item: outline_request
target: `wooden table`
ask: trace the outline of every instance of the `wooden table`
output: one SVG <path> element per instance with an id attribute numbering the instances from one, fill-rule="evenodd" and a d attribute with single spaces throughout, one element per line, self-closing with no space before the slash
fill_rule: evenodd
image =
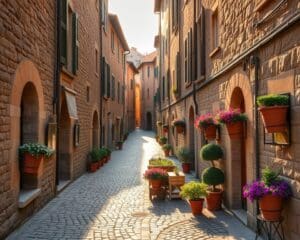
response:
<path id="1" fill-rule="evenodd" d="M 168 176 L 169 190 L 169 199 L 176 198 L 180 198 L 179 191 L 180 193 L 181 188 L 185 183 L 185 174 L 182 172 L 178 172 L 178 174 L 177 174 L 174 172 L 168 172 Z"/>

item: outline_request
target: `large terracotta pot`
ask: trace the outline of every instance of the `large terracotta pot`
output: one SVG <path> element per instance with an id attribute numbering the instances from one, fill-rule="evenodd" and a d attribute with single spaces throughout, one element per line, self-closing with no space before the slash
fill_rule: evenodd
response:
<path id="1" fill-rule="evenodd" d="M 204 199 L 201 199 L 197 200 L 189 200 L 189 201 L 191 208 L 193 214 L 196 215 L 200 215 L 202 214 L 203 206 Z"/>
<path id="2" fill-rule="evenodd" d="M 217 127 L 214 125 L 210 125 L 208 126 L 204 128 L 203 127 L 205 139 L 208 140 L 212 140 L 216 139 L 216 133 Z"/>
<path id="3" fill-rule="evenodd" d="M 283 200 L 282 198 L 278 196 L 274 196 L 270 194 L 269 194 L 267 195 L 266 195 L 260 199 L 259 200 L 259 207 L 262 215 L 264 219 L 271 221 L 278 221 L 281 217 L 281 213 L 283 206 Z"/>
<path id="4" fill-rule="evenodd" d="M 220 210 L 222 207 L 222 199 L 223 191 L 219 189 L 217 190 L 219 191 L 215 192 L 208 191 L 208 196 L 207 194 L 206 201 L 208 210 L 213 211 Z"/>
<path id="5" fill-rule="evenodd" d="M 90 172 L 96 172 L 98 168 L 98 162 L 94 162 L 90 163 Z"/>
<path id="6" fill-rule="evenodd" d="M 26 153 L 24 155 L 24 159 L 23 172 L 26 173 L 36 175 L 38 175 L 39 168 L 42 161 L 44 157 L 45 156 L 41 155 L 37 157 L 30 155 L 32 154 Z"/>
<path id="7" fill-rule="evenodd" d="M 264 126 L 268 134 L 269 133 L 283 132 L 286 130 L 287 124 L 287 118 L 288 106 L 274 106 L 270 107 L 260 107 L 259 110 L 261 114 Z"/>
<path id="8" fill-rule="evenodd" d="M 180 134 L 184 132 L 185 127 L 183 126 L 176 126 L 176 130 L 178 134 L 179 133 Z"/>
<path id="9" fill-rule="evenodd" d="M 170 150 L 164 150 L 165 156 L 168 157 L 169 157 L 170 153 Z"/>
<path id="10" fill-rule="evenodd" d="M 190 172 L 190 168 L 191 164 L 189 163 L 182 163 L 182 168 L 184 173 L 189 173 Z"/>
<path id="11" fill-rule="evenodd" d="M 231 139 L 232 138 L 240 138 L 242 133 L 243 133 L 244 122 L 242 121 L 237 121 L 239 122 L 231 123 L 227 123 L 226 125 L 228 133 Z"/>
<path id="12" fill-rule="evenodd" d="M 162 187 L 162 180 L 158 179 L 150 179 L 150 185 L 151 185 L 153 189 L 158 189 Z"/>

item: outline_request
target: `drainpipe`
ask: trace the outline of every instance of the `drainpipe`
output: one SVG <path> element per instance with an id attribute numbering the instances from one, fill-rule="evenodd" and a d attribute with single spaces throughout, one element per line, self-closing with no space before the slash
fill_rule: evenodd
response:
<path id="1" fill-rule="evenodd" d="M 100 132 L 100 147 L 103 147 L 103 131 L 102 133 L 103 127 L 103 118 L 103 105 L 102 86 L 102 70 L 104 66 L 102 65 L 103 51 L 102 47 L 103 47 L 102 41 L 103 43 L 102 34 L 102 2 L 103 1 L 99 0 L 99 13 L 100 27 L 99 32 L 100 36 L 100 54 L 99 52 L 100 58 L 100 72 L 99 76 L 100 90 L 99 97 L 100 95 L 100 112 L 99 116 Z"/>
<path id="2" fill-rule="evenodd" d="M 55 82 L 54 98 L 53 105 L 54 109 L 53 109 L 56 113 L 56 122 L 57 126 L 56 133 L 56 167 L 55 182 L 57 186 L 59 183 L 59 158 L 60 160 L 59 151 L 60 147 L 59 140 L 59 135 L 60 131 L 59 127 L 60 117 L 60 103 L 61 89 L 60 76 L 61 68 L 60 55 L 61 51 L 60 47 L 60 38 L 61 16 L 61 12 L 60 1 L 56 0 L 56 49 L 55 70 L 55 78 L 54 76 Z"/>
<path id="3" fill-rule="evenodd" d="M 194 71 L 194 80 L 197 80 L 197 69 L 196 71 L 197 65 L 197 50 L 198 52 L 197 43 L 196 45 L 197 40 L 196 29 L 197 29 L 196 22 L 196 6 L 197 2 L 198 1 L 194 0 L 194 13 L 193 11 L 194 17 L 193 25 L 194 29 L 193 31 L 194 35 L 194 54 L 193 63 L 194 67 L 192 68 Z M 195 82 L 193 82 L 193 99 L 195 107 L 195 114 L 198 115 L 198 104 L 196 98 L 196 89 Z"/>

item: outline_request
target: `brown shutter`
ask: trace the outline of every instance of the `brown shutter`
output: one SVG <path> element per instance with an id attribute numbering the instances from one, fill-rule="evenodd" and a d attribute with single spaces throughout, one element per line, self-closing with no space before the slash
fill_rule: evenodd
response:
<path id="1" fill-rule="evenodd" d="M 61 7 L 60 5 L 61 10 L 61 14 L 60 31 L 60 60 L 63 65 L 66 65 L 67 63 L 67 0 L 62 0 L 60 1 Z"/>

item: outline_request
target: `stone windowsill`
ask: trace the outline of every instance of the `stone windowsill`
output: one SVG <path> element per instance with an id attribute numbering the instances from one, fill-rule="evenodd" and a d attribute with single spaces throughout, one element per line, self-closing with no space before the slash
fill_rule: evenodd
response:
<path id="1" fill-rule="evenodd" d="M 217 54 L 220 50 L 221 48 L 220 47 L 216 47 L 209 55 L 210 59 L 211 58 Z"/>
<path id="2" fill-rule="evenodd" d="M 28 205 L 41 194 L 41 190 L 39 187 L 38 189 L 26 190 L 21 190 L 19 194 L 19 198 L 18 203 L 19 208 L 23 208 L 27 206 Z"/>

